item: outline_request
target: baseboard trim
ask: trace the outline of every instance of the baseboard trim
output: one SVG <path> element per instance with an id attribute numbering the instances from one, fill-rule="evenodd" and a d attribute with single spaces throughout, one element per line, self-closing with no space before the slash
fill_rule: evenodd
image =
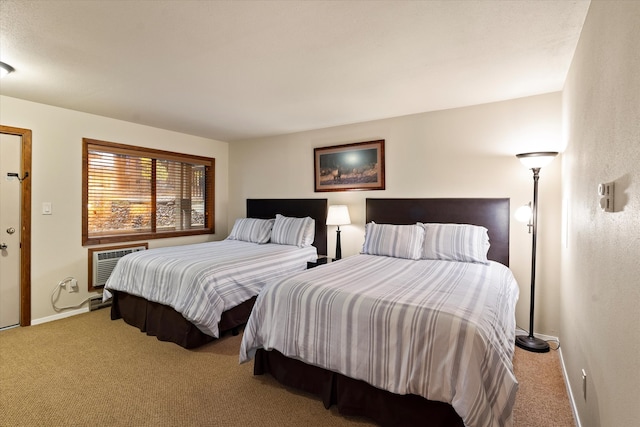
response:
<path id="1" fill-rule="evenodd" d="M 89 307 L 84 307 L 86 308 L 82 308 L 54 315 L 32 320 L 30 325 L 36 325 L 53 321 L 58 320 L 76 315 L 84 313 L 89 312 Z"/>
<path id="2" fill-rule="evenodd" d="M 562 350 L 562 348 L 559 349 L 559 354 L 565 385 L 569 399 L 571 408 L 573 413 L 575 422 L 577 427 L 581 427 L 580 419 L 578 414 L 575 400 L 567 373 L 567 370 L 564 361 Z"/>

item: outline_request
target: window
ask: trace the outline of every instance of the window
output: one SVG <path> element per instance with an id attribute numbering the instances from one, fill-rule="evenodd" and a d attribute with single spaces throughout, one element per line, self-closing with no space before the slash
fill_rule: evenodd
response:
<path id="1" fill-rule="evenodd" d="M 131 146 L 83 138 L 83 224 L 82 235 L 83 245 L 89 245 L 147 239 L 214 233 L 214 181 L 215 159 Z"/>

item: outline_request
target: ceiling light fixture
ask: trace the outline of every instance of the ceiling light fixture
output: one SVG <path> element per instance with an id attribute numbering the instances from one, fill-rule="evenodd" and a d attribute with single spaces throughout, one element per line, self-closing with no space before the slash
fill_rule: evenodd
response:
<path id="1" fill-rule="evenodd" d="M 11 66 L 5 63 L 0 61 L 0 78 L 1 78 L 15 71 L 15 69 Z"/>

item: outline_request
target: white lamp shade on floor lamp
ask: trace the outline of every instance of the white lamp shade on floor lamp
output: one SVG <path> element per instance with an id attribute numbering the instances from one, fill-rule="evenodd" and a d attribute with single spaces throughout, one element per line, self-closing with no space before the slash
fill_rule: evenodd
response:
<path id="1" fill-rule="evenodd" d="M 516 154 L 516 156 L 521 162 L 525 166 L 529 169 L 539 169 L 547 165 L 557 156 L 558 152 L 533 152 L 529 153 Z"/>

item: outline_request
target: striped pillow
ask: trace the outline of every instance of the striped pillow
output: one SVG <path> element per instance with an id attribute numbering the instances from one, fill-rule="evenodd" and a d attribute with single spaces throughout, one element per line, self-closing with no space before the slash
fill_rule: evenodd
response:
<path id="1" fill-rule="evenodd" d="M 227 239 L 232 240 L 238 240 L 261 244 L 268 243 L 271 237 L 271 233 L 274 223 L 274 219 L 267 219 L 244 218 L 236 220 L 230 234 Z"/>
<path id="2" fill-rule="evenodd" d="M 424 228 L 416 224 L 408 225 L 378 224 L 372 222 L 365 225 L 365 240 L 361 254 L 377 255 L 418 260 L 421 256 L 424 237 Z"/>
<path id="3" fill-rule="evenodd" d="M 286 245 L 292 245 L 300 247 L 309 246 L 313 241 L 315 229 L 315 221 L 309 217 L 302 218 L 286 217 L 277 213 L 271 236 L 271 242 L 274 243 Z M 310 234 L 310 228 L 314 233 Z"/>
<path id="4" fill-rule="evenodd" d="M 446 224 L 429 223 L 425 224 L 421 224 L 425 229 L 424 247 L 423 258 L 426 259 L 455 261 L 488 264 L 487 253 L 490 246 L 487 229 L 484 227 L 466 224 Z"/>

